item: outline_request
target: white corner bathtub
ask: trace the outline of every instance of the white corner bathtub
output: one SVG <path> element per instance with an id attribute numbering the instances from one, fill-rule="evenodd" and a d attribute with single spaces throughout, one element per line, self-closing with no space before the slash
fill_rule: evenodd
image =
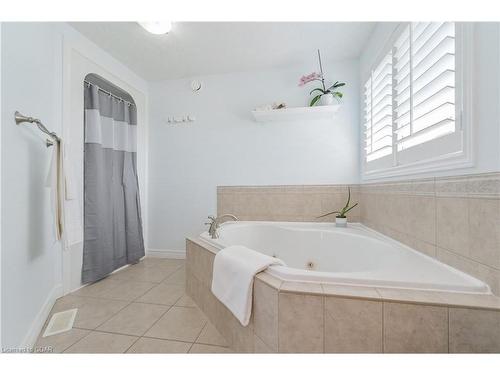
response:
<path id="1" fill-rule="evenodd" d="M 487 294 L 491 293 L 488 285 L 473 277 L 412 249 L 401 243 L 359 224 L 351 224 L 346 228 L 336 228 L 333 223 L 252 222 L 225 222 L 219 227 L 219 239 L 211 239 L 207 232 L 200 234 L 201 239 L 219 249 L 232 245 L 242 245 L 259 252 L 280 258 L 287 266 L 272 266 L 265 271 L 285 281 L 299 281 L 344 284 L 363 286 L 401 288 Z"/>

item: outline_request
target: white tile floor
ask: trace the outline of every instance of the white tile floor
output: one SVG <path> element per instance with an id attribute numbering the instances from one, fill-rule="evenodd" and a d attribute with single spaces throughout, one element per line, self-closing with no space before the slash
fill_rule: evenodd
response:
<path id="1" fill-rule="evenodd" d="M 43 338 L 44 327 L 35 347 L 50 347 L 53 353 L 231 353 L 224 339 L 193 302 L 185 293 L 185 276 L 184 261 L 158 258 L 144 258 L 140 263 L 131 266 L 104 279 L 57 300 L 47 320 L 46 325 L 53 313 L 73 308 L 79 308 L 72 331 Z"/>

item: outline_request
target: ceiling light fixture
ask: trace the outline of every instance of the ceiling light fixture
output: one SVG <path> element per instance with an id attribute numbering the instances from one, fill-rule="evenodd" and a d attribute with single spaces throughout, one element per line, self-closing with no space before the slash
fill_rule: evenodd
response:
<path id="1" fill-rule="evenodd" d="M 144 28 L 144 29 L 153 34 L 166 34 L 170 31 L 172 27 L 172 23 L 168 21 L 154 21 L 152 22 L 138 22 L 138 24 Z"/>

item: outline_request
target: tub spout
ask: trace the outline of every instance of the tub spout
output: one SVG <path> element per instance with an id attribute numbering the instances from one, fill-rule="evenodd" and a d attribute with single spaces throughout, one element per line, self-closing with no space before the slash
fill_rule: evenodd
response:
<path id="1" fill-rule="evenodd" d="M 205 225 L 209 225 L 209 229 L 208 232 L 212 239 L 216 239 L 220 236 L 218 234 L 218 230 L 220 223 L 220 221 L 224 218 L 228 217 L 234 220 L 235 221 L 239 220 L 238 219 L 235 215 L 229 214 L 225 214 L 217 217 L 212 216 L 208 216 L 209 222 L 205 223 Z"/>

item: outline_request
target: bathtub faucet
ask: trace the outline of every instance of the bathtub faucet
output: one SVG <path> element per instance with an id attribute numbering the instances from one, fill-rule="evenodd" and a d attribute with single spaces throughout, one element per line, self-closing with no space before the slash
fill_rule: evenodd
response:
<path id="1" fill-rule="evenodd" d="M 216 239 L 219 237 L 217 231 L 219 227 L 220 222 L 223 218 L 227 217 L 231 218 L 235 221 L 239 220 L 238 219 L 235 215 L 229 214 L 225 214 L 217 217 L 212 216 L 208 216 L 209 222 L 205 223 L 205 225 L 209 225 L 210 226 L 208 232 L 212 239 Z"/>

